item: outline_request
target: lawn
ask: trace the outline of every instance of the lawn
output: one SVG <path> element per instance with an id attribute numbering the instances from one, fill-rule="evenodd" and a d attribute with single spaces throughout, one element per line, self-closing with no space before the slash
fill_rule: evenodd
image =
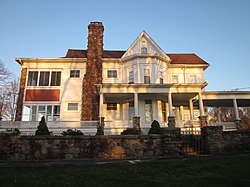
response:
<path id="1" fill-rule="evenodd" d="M 85 164 L 76 162 L 72 163 L 62 163 L 50 164 L 46 163 L 38 164 L 26 164 L 8 165 L 2 163 L 0 166 L 0 186 L 85 186 L 141 186 L 197 186 L 250 186 L 250 154 L 242 154 L 240 155 L 221 156 L 209 157 L 185 158 L 138 162 L 132 163 L 128 162 L 129 161 L 101 164 Z"/>

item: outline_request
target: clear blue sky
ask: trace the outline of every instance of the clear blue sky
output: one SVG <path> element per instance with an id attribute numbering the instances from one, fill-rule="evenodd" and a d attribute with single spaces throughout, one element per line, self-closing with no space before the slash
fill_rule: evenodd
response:
<path id="1" fill-rule="evenodd" d="M 250 0 L 139 0 L 97 0 L 93 1 L 73 0 L 0 0 L 0 59 L 5 62 L 6 66 L 18 76 L 20 75 L 20 67 L 14 60 L 15 57 L 60 57 L 65 56 L 67 49 L 71 48 L 82 49 L 86 49 L 87 39 L 87 25 L 92 21 L 102 21 L 105 27 L 104 40 L 104 49 L 117 49 L 126 50 L 139 34 L 144 29 L 166 53 L 195 53 L 212 65 L 205 71 L 205 78 L 209 84 L 206 90 L 226 90 L 230 89 L 250 87 L 249 75 L 250 67 Z"/>

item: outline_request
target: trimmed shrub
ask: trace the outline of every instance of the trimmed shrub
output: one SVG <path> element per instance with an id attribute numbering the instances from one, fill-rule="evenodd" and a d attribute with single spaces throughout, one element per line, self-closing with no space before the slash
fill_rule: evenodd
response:
<path id="1" fill-rule="evenodd" d="M 36 135 L 49 135 L 50 133 L 48 129 L 47 124 L 46 124 L 44 116 L 40 119 L 42 120 L 40 121 L 36 131 L 35 134 Z"/>
<path id="2" fill-rule="evenodd" d="M 140 135 L 140 131 L 134 128 L 128 128 L 122 132 L 121 131 L 121 135 Z"/>
<path id="3" fill-rule="evenodd" d="M 63 131 L 62 135 L 63 133 L 63 136 L 77 136 L 84 135 L 80 130 L 74 129 L 67 129 L 67 131 Z"/>
<path id="4" fill-rule="evenodd" d="M 103 126 L 99 125 L 97 128 L 97 132 L 96 135 L 104 135 L 104 131 Z"/>
<path id="5" fill-rule="evenodd" d="M 158 121 L 154 120 L 151 125 L 151 127 L 148 133 L 149 134 L 161 134 L 161 130 L 160 125 Z"/>

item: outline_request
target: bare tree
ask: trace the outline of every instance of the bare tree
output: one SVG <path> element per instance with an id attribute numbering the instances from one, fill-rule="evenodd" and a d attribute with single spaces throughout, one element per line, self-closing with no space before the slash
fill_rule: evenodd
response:
<path id="1" fill-rule="evenodd" d="M 3 63 L 0 59 L 0 87 L 2 87 L 8 85 L 8 82 L 13 78 L 13 74 L 6 68 L 4 62 Z"/>
<path id="2" fill-rule="evenodd" d="M 4 102 L 2 113 L 2 117 L 5 121 L 6 120 L 14 121 L 15 117 L 16 107 L 16 103 L 18 95 L 19 87 L 19 83 L 18 79 L 14 79 L 9 83 L 11 84 L 7 86 L 5 90 L 5 95 L 3 96 L 4 100 L 3 104 Z"/>
<path id="3" fill-rule="evenodd" d="M 0 60 L 0 121 L 2 120 L 6 112 L 4 112 L 12 107 L 9 106 L 11 97 L 10 98 L 12 91 L 12 84 L 14 85 L 16 83 L 13 83 L 12 82 L 13 78 L 13 74 L 6 68 L 4 63 Z"/>

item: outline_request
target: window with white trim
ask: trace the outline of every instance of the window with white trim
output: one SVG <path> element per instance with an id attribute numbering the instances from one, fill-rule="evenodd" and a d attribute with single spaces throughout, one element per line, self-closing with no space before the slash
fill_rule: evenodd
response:
<path id="1" fill-rule="evenodd" d="M 40 74 L 39 82 L 39 86 L 49 86 L 49 84 L 50 72 L 48 71 L 41 71 Z"/>
<path id="2" fill-rule="evenodd" d="M 78 111 L 78 103 L 68 103 L 68 111 Z"/>
<path id="3" fill-rule="evenodd" d="M 172 75 L 172 83 L 179 83 L 179 79 L 178 75 Z"/>
<path id="4" fill-rule="evenodd" d="M 27 86 L 37 86 L 38 78 L 38 71 L 29 71 L 28 75 L 28 79 Z"/>
<path id="5" fill-rule="evenodd" d="M 107 70 L 107 77 L 110 78 L 117 78 L 117 70 Z"/>
<path id="6" fill-rule="evenodd" d="M 38 104 L 40 105 L 24 105 L 23 109 L 22 120 L 23 121 L 40 121 L 43 116 L 44 116 L 46 121 L 59 121 L 60 119 L 60 105 L 42 104 Z"/>
<path id="7" fill-rule="evenodd" d="M 60 86 L 61 82 L 61 71 L 29 71 L 28 76 L 27 86 Z"/>
<path id="8" fill-rule="evenodd" d="M 117 103 L 107 103 L 107 110 L 117 110 Z"/>
<path id="9" fill-rule="evenodd" d="M 60 86 L 61 80 L 61 72 L 59 71 L 52 71 L 51 75 L 51 79 L 50 86 Z"/>
<path id="10" fill-rule="evenodd" d="M 163 84 L 163 72 L 161 70 L 159 73 L 159 78 L 160 84 Z"/>
<path id="11" fill-rule="evenodd" d="M 150 84 L 150 69 L 144 69 L 144 83 L 146 84 Z"/>
<path id="12" fill-rule="evenodd" d="M 192 83 L 197 83 L 197 76 L 195 75 L 190 75 L 189 78 L 189 82 Z"/>
<path id="13" fill-rule="evenodd" d="M 131 71 L 129 73 L 129 83 L 134 83 L 134 73 L 135 72 Z"/>
<path id="14" fill-rule="evenodd" d="M 79 78 L 80 76 L 80 70 L 70 70 L 70 78 Z"/>

